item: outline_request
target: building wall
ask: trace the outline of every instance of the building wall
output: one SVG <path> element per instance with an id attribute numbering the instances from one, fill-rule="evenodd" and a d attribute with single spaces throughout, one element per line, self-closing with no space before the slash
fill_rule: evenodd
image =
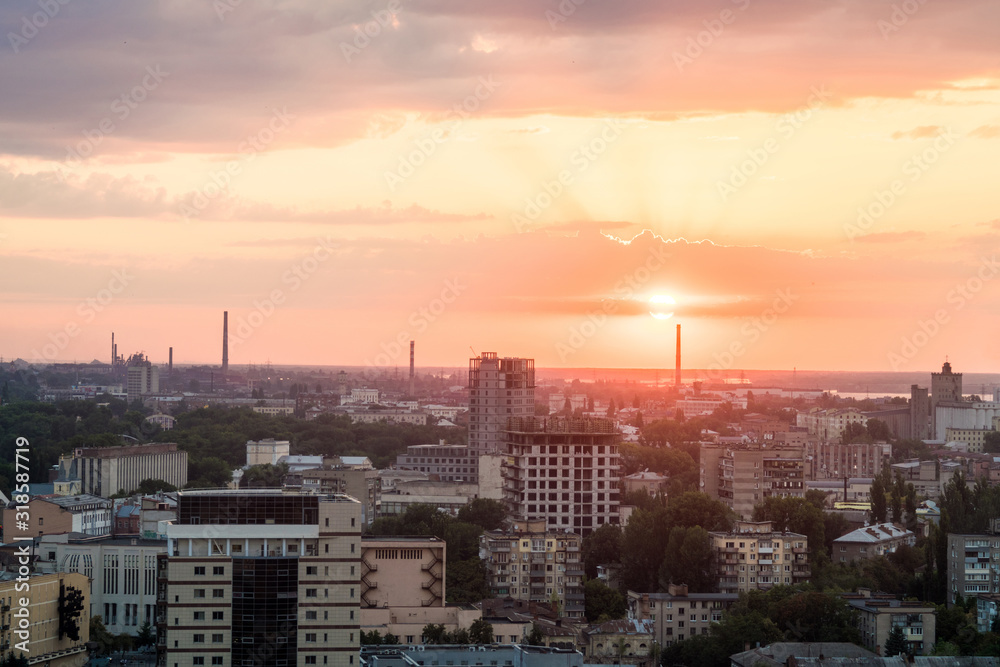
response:
<path id="1" fill-rule="evenodd" d="M 257 441 L 248 441 L 246 446 L 247 448 L 247 466 L 271 464 L 276 465 L 281 457 L 290 455 L 290 441 L 276 441 L 272 439 Z"/>
<path id="2" fill-rule="evenodd" d="M 441 607 L 445 605 L 446 590 L 445 585 L 446 555 L 444 542 L 436 538 L 380 538 L 372 536 L 361 540 L 361 605 L 366 608 L 395 607 Z"/>
<path id="3" fill-rule="evenodd" d="M 511 358 L 498 358 L 496 353 L 484 352 L 478 357 L 470 359 L 469 374 L 469 449 L 473 455 L 504 452 L 504 440 L 503 431 L 509 417 L 530 417 L 534 415 L 535 372 L 533 359 Z"/>
<path id="4" fill-rule="evenodd" d="M 863 604 L 851 604 L 857 613 L 857 621 L 864 647 L 883 656 L 886 642 L 893 626 L 900 627 L 908 644 L 908 652 L 912 655 L 929 655 L 933 650 L 936 634 L 936 619 L 934 607 L 920 602 L 870 601 Z"/>
<path id="5" fill-rule="evenodd" d="M 983 453 L 984 449 L 986 433 L 992 432 L 992 428 L 984 429 L 968 429 L 948 427 L 945 430 L 945 438 L 946 442 L 951 442 L 955 441 L 967 443 L 969 453 Z M 993 425 L 992 418 L 990 424 L 991 427 Z"/>
<path id="6" fill-rule="evenodd" d="M 579 420 L 532 417 L 511 419 L 505 432 L 507 460 L 504 466 L 504 500 L 509 516 L 524 520 L 545 519 L 551 530 L 570 530 L 585 536 L 604 523 L 619 524 L 619 435 L 613 421 L 603 419 Z"/>
<path id="7" fill-rule="evenodd" d="M 732 533 L 710 532 L 719 581 L 719 590 L 723 592 L 747 592 L 751 590 L 766 590 L 776 585 L 791 585 L 808 582 L 811 575 L 808 559 L 808 542 L 805 534 L 772 532 L 770 522 L 752 522 L 738 521 Z"/>
<path id="8" fill-rule="evenodd" d="M 0 645 L 7 647 L 0 652 L 3 656 L 22 655 L 36 664 L 54 667 L 80 667 L 87 662 L 86 644 L 89 640 L 90 610 L 90 586 L 86 577 L 80 574 L 49 574 L 31 577 L 26 583 L 28 588 L 14 580 L 0 582 L 0 599 L 3 624 L 0 634 Z M 61 592 L 71 587 L 82 592 L 84 606 L 78 619 L 80 639 L 74 641 L 67 636 L 59 639 L 59 603 Z M 28 600 L 27 606 L 30 638 L 29 651 L 25 652 L 18 650 L 16 645 L 23 640 L 12 631 L 19 626 L 19 618 L 14 616 L 24 608 L 20 603 L 22 599 Z"/>
<path id="9" fill-rule="evenodd" d="M 738 600 L 738 595 L 734 593 L 700 594 L 687 592 L 686 586 L 671 586 L 670 590 L 675 592 L 649 594 L 628 591 L 627 596 L 629 618 L 650 621 L 654 628 L 653 638 L 660 646 L 664 647 L 699 634 L 708 634 L 712 622 L 721 622 L 723 613 Z"/>
<path id="10" fill-rule="evenodd" d="M 842 479 L 846 477 L 875 477 L 879 475 L 883 467 L 888 464 L 891 456 L 891 445 L 887 443 L 860 443 L 844 444 L 832 442 L 818 442 L 814 441 L 806 445 L 805 455 L 812 458 L 808 475 L 812 479 Z"/>
<path id="11" fill-rule="evenodd" d="M 703 442 L 700 455 L 701 491 L 724 502 L 743 518 L 750 518 L 755 505 L 768 497 L 805 497 L 805 469 L 804 450 L 802 446 L 779 443 L 746 443 L 738 445 L 725 445 Z"/>
<path id="12" fill-rule="evenodd" d="M 922 440 L 928 438 L 930 433 L 930 406 L 928 388 L 916 385 L 911 385 L 910 412 L 911 423 L 910 428 L 912 438 Z"/>
<path id="13" fill-rule="evenodd" d="M 71 456 L 60 457 L 60 479 L 81 479 L 81 493 L 88 493 L 107 498 L 122 490 L 129 492 L 137 489 L 141 481 L 148 479 L 160 479 L 180 488 L 188 483 L 188 453 L 178 449 L 175 443 L 157 443 L 116 448 L 95 448 L 79 449 Z"/>
<path id="14" fill-rule="evenodd" d="M 963 535 L 948 533 L 947 602 L 953 604 L 956 596 L 968 597 L 983 593 L 1000 593 L 1000 535 Z"/>
<path id="15" fill-rule="evenodd" d="M 168 528 L 168 555 L 159 559 L 158 651 L 161 664 L 189 667 L 195 657 L 223 657 L 223 664 L 305 665 L 307 658 L 337 666 L 355 665 L 360 643 L 360 556 L 361 504 L 346 496 L 319 496 L 255 490 L 257 491 L 179 492 L 178 520 Z"/>
<path id="16" fill-rule="evenodd" d="M 582 617 L 584 609 L 583 584 L 583 566 L 581 558 L 582 537 L 574 533 L 547 530 L 544 520 L 515 522 L 513 531 L 488 531 L 480 537 L 480 555 L 487 567 L 491 592 L 496 597 L 545 603 L 556 600 L 565 616 L 572 618 Z"/>

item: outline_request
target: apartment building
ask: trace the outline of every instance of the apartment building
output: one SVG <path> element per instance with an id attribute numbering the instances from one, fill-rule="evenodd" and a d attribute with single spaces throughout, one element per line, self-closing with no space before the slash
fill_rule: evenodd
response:
<path id="1" fill-rule="evenodd" d="M 105 626 L 111 633 L 137 635 L 144 622 L 154 625 L 157 600 L 156 564 L 158 556 L 167 552 L 166 541 L 134 538 L 95 537 L 74 533 L 44 536 L 38 540 L 36 550 L 36 571 L 48 573 L 78 573 L 91 580 L 90 591 L 90 615 L 101 616 Z"/>
<path id="2" fill-rule="evenodd" d="M 632 619 L 647 621 L 653 625 L 653 638 L 660 646 L 664 647 L 699 634 L 708 634 L 711 623 L 721 621 L 723 613 L 740 598 L 736 592 L 720 593 L 689 593 L 686 585 L 670 585 L 666 593 L 639 593 L 632 591 L 627 591 L 628 617 Z"/>
<path id="3" fill-rule="evenodd" d="M 731 532 L 714 531 L 709 533 L 718 570 L 719 589 L 723 592 L 747 592 L 753 590 L 766 590 L 778 584 L 791 585 L 808 582 L 811 574 L 808 558 L 809 549 L 806 535 L 774 531 L 771 522 L 738 521 Z"/>
<path id="4" fill-rule="evenodd" d="M 858 410 L 854 408 L 831 409 L 813 408 L 807 411 L 799 411 L 796 416 L 796 425 L 805 428 L 809 434 L 817 437 L 823 441 L 840 441 L 844 430 L 850 424 L 858 424 L 864 427 L 867 423 L 867 418 Z"/>
<path id="5" fill-rule="evenodd" d="M 848 595 L 848 603 L 856 613 L 858 627 L 864 647 L 882 656 L 890 632 L 894 628 L 900 628 L 907 643 L 907 653 L 914 656 L 928 655 L 933 651 L 936 635 L 936 623 L 935 608 L 932 603 L 870 597 L 859 597 Z"/>
<path id="6" fill-rule="evenodd" d="M 700 491 L 724 502 L 744 519 L 751 518 L 754 505 L 769 497 L 805 497 L 805 466 L 804 449 L 803 445 L 774 442 L 745 442 L 741 443 L 702 443 L 700 455 Z"/>
<path id="7" fill-rule="evenodd" d="M 447 444 L 443 440 L 436 444 L 412 445 L 407 447 L 406 453 L 397 455 L 396 469 L 424 472 L 440 481 L 469 483 L 474 484 L 478 483 L 479 462 L 478 455 L 471 453 L 470 448 L 464 445 Z"/>
<path id="8" fill-rule="evenodd" d="M 107 498 L 122 491 L 129 493 L 138 489 L 141 482 L 147 479 L 160 479 L 180 489 L 188 483 L 188 453 L 179 449 L 175 443 L 152 443 L 119 447 L 77 448 L 72 455 L 60 456 L 58 477 L 55 483 L 55 492 L 59 495 L 91 494 Z"/>
<path id="9" fill-rule="evenodd" d="M 370 525 L 377 516 L 381 499 L 381 480 L 376 470 L 352 465 L 341 457 L 321 457 L 321 465 L 314 468 L 302 469 L 286 476 L 285 487 L 299 488 L 307 492 L 325 494 L 346 494 L 359 500 L 362 504 L 362 525 Z"/>
<path id="10" fill-rule="evenodd" d="M 605 419 L 579 419 L 524 417 L 512 417 L 508 421 L 505 433 L 507 459 L 503 467 L 503 500 L 509 516 L 522 520 L 544 519 L 549 530 L 568 530 L 585 536 L 601 525 L 619 523 L 619 434 L 613 421 Z"/>
<path id="11" fill-rule="evenodd" d="M 535 371 L 533 359 L 513 358 L 509 357 L 499 358 L 495 352 L 486 352 L 469 360 L 469 450 L 472 455 L 503 453 L 505 443 L 503 431 L 510 417 L 528 418 L 534 414 Z"/>
<path id="12" fill-rule="evenodd" d="M 508 531 L 486 531 L 480 538 L 480 556 L 488 569 L 491 592 L 494 597 L 545 603 L 556 600 L 565 617 L 580 618 L 584 615 L 583 565 L 581 554 L 582 538 L 579 534 L 549 528 L 545 518 L 526 521 L 514 520 Z"/>
<path id="13" fill-rule="evenodd" d="M 361 563 L 360 559 L 361 503 L 349 496 L 290 493 L 275 489 L 185 491 L 178 492 L 178 518 L 167 527 L 167 554 L 158 558 L 158 666 L 163 667 L 206 665 L 278 667 L 327 664 L 347 667 L 356 664 L 360 639 Z"/>
<path id="14" fill-rule="evenodd" d="M 806 444 L 804 452 L 808 465 L 807 478 L 812 480 L 839 479 L 857 477 L 873 478 L 879 475 L 884 466 L 889 465 L 892 453 L 890 443 L 857 443 L 845 444 L 812 440 Z"/>
<path id="15" fill-rule="evenodd" d="M 58 573 L 30 576 L 24 583 L 14 579 L 0 581 L 0 661 L 20 656 L 28 660 L 28 664 L 52 667 L 79 667 L 87 663 L 90 619 L 90 586 L 86 576 L 76 573 Z M 79 635 L 76 640 L 61 631 L 60 612 L 67 595 L 73 589 L 80 591 L 83 599 L 83 608 L 75 620 Z M 28 629 L 30 644 L 14 633 L 18 630 Z M 28 651 L 20 650 L 19 645 L 27 645 Z"/>
<path id="16" fill-rule="evenodd" d="M 954 603 L 956 596 L 968 597 L 980 594 L 1000 593 L 1000 534 L 982 535 L 968 535 L 948 533 L 947 596 L 948 605 Z"/>
<path id="17" fill-rule="evenodd" d="M 832 558 L 835 562 L 851 562 L 868 558 L 875 558 L 895 552 L 901 545 L 914 546 L 916 542 L 915 534 L 901 525 L 890 523 L 884 523 L 857 529 L 834 540 Z"/>

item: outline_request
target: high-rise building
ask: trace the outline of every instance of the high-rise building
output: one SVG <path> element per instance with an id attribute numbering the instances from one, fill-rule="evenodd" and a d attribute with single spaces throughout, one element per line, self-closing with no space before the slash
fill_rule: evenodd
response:
<path id="1" fill-rule="evenodd" d="M 351 496 L 290 493 L 275 489 L 184 491 L 178 492 L 178 519 L 167 526 L 167 553 L 158 559 L 158 665 L 166 667 L 204 665 L 271 667 L 329 664 L 344 667 L 357 664 L 360 642 L 361 548 L 361 504 Z"/>
<path id="2" fill-rule="evenodd" d="M 952 605 L 958 596 L 965 598 L 972 597 L 984 593 L 1000 593 L 1000 534 L 958 534 L 948 533 L 947 585 L 947 602 Z"/>
<path id="3" fill-rule="evenodd" d="M 139 353 L 130 357 L 127 363 L 126 376 L 126 389 L 128 401 L 130 402 L 146 395 L 159 393 L 159 372 L 158 367 L 153 365 L 143 354 Z"/>
<path id="4" fill-rule="evenodd" d="M 929 438 L 929 425 L 930 413 L 928 389 L 915 384 L 911 386 L 910 411 L 910 437 L 921 440 Z"/>
<path id="5" fill-rule="evenodd" d="M 545 519 L 550 530 L 568 530 L 585 536 L 604 523 L 619 524 L 619 434 L 614 422 L 606 419 L 577 419 L 530 417 L 510 417 L 505 432 L 507 459 L 503 468 L 503 498 L 510 517 L 522 520 Z"/>
<path id="6" fill-rule="evenodd" d="M 493 352 L 485 352 L 469 361 L 469 449 L 472 456 L 483 454 L 495 454 L 503 451 L 503 430 L 509 417 L 530 417 L 534 415 L 534 394 L 535 382 L 534 359 L 499 357 Z"/>
<path id="7" fill-rule="evenodd" d="M 942 366 L 942 371 L 938 373 L 932 373 L 930 403 L 930 416 L 932 424 L 931 432 L 936 438 L 937 432 L 937 422 L 936 409 L 938 404 L 943 402 L 950 403 L 962 401 L 962 373 L 953 373 L 949 362 L 945 361 Z"/>
<path id="8" fill-rule="evenodd" d="M 804 445 L 778 442 L 766 443 L 749 442 L 732 444 L 702 443 L 700 454 L 700 490 L 714 499 L 723 501 L 738 514 L 746 519 L 751 517 L 754 506 L 768 497 L 805 497 L 805 468 Z"/>

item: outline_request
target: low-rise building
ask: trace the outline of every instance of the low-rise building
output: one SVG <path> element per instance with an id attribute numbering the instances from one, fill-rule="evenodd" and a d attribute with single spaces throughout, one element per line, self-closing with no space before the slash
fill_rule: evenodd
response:
<path id="1" fill-rule="evenodd" d="M 699 634 L 708 634 L 711 624 L 722 620 L 723 613 L 739 599 L 738 593 L 689 593 L 687 585 L 669 585 L 667 593 L 639 593 L 632 591 L 627 591 L 628 618 L 652 624 L 653 640 L 664 647 Z"/>
<path id="2" fill-rule="evenodd" d="M 808 558 L 809 549 L 806 535 L 796 533 L 775 531 L 771 522 L 759 522 L 737 521 L 731 532 L 714 531 L 709 533 L 718 570 L 719 590 L 726 592 L 747 592 L 753 590 L 766 590 L 778 584 L 793 585 L 808 582 L 811 574 Z"/>
<path id="3" fill-rule="evenodd" d="M 976 595 L 977 609 L 977 628 L 979 632 L 984 633 L 993 631 L 997 623 L 997 619 L 1000 614 L 1000 593 L 981 594 Z"/>
<path id="4" fill-rule="evenodd" d="M 649 472 L 648 469 L 624 477 L 622 481 L 625 492 L 645 491 L 651 496 L 655 496 L 666 492 L 670 481 L 668 477 L 654 472 Z"/>
<path id="5" fill-rule="evenodd" d="M 862 643 L 868 649 L 880 655 L 884 653 L 886 641 L 892 628 L 900 628 L 907 643 L 907 653 L 911 655 L 929 655 L 934 648 L 936 621 L 935 608 L 932 603 L 847 595 L 847 601 L 855 612 Z"/>
<path id="6" fill-rule="evenodd" d="M 363 610 L 369 608 L 427 607 L 444 606 L 446 593 L 445 587 L 446 545 L 440 538 L 429 537 L 365 536 L 361 542 L 361 606 Z"/>
<path id="7" fill-rule="evenodd" d="M 832 558 L 836 562 L 851 562 L 862 559 L 879 557 L 894 552 L 902 545 L 915 546 L 915 534 L 901 525 L 889 523 L 882 523 L 852 531 L 834 540 Z"/>
<path id="8" fill-rule="evenodd" d="M 160 479 L 180 489 L 188 483 L 188 453 L 177 448 L 176 443 L 151 443 L 118 447 L 77 448 L 72 455 L 60 456 L 58 477 L 55 483 L 55 492 L 60 495 L 92 494 L 107 498 L 120 492 L 131 493 L 138 489 L 141 482 L 148 479 Z"/>
<path id="9" fill-rule="evenodd" d="M 6 542 L 43 535 L 74 532 L 97 536 L 111 534 L 113 504 L 111 500 L 88 494 L 73 496 L 32 497 L 27 504 L 27 521 L 17 520 L 17 514 L 23 512 L 13 503 L 8 504 L 3 513 L 4 538 Z"/>
<path id="10" fill-rule="evenodd" d="M 270 416 L 290 416 L 294 415 L 295 407 L 290 405 L 288 406 L 255 406 L 252 408 L 253 412 Z"/>
<path id="11" fill-rule="evenodd" d="M 464 445 L 447 444 L 443 439 L 437 444 L 412 445 L 407 447 L 406 453 L 397 455 L 396 468 L 402 470 L 413 470 L 423 472 L 441 481 L 473 483 L 478 483 L 478 457 L 470 453 L 469 448 Z"/>
<path id="12" fill-rule="evenodd" d="M 650 620 L 620 619 L 605 622 L 591 627 L 585 631 L 587 642 L 585 655 L 589 664 L 644 664 L 649 659 L 654 642 L 654 622 Z"/>
<path id="13" fill-rule="evenodd" d="M 579 535 L 565 531 L 548 530 L 544 519 L 530 521 L 513 521 L 510 531 L 486 531 L 480 538 L 480 556 L 485 563 L 489 574 L 489 585 L 494 596 L 534 602 L 556 602 L 567 618 L 581 618 L 584 612 L 583 567 L 581 556 L 582 539 Z"/>
<path id="14" fill-rule="evenodd" d="M 422 645 L 403 647 L 381 646 L 366 646 L 361 649 L 360 664 L 364 667 L 435 667 L 449 665 L 498 665 L 508 667 L 583 667 L 585 657 L 577 650 L 523 645 L 493 645 L 488 647 L 469 645 Z"/>

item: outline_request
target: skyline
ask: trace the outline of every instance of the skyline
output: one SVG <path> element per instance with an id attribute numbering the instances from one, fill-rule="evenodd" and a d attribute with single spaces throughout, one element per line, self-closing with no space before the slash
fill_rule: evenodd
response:
<path id="1" fill-rule="evenodd" d="M 675 323 L 684 325 L 684 368 L 915 371 L 937 369 L 945 357 L 966 372 L 1000 372 L 990 315 L 1000 303 L 999 216 L 990 170 L 1000 144 L 1000 48 L 992 34 L 1000 7 L 987 1 L 790 3 L 782 0 L 655 3 L 511 3 L 381 0 L 334 7 L 309 0 L 202 4 L 180 1 L 143 6 L 111 1 L 97 6 L 63 5 L 39 27 L 35 1 L 0 7 L 0 75 L 19 93 L 0 100 L 0 305 L 0 355 L 16 359 L 55 345 L 54 361 L 105 359 L 112 330 L 124 355 L 140 350 L 164 360 L 169 346 L 184 363 L 220 363 L 221 312 L 230 312 L 230 364 L 407 366 L 407 341 L 416 339 L 418 367 L 455 366 L 474 350 L 535 359 L 540 368 L 673 368 Z M 673 299 L 667 318 L 651 298 Z"/>

